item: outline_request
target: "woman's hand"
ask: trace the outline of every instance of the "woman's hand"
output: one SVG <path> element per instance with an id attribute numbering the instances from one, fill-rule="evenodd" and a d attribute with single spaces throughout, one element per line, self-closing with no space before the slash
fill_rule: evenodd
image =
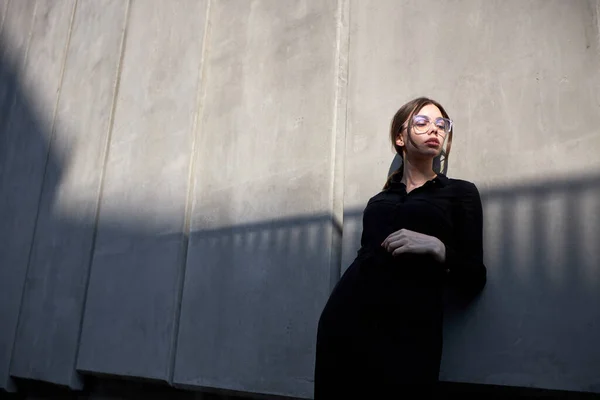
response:
<path id="1" fill-rule="evenodd" d="M 445 246 L 438 238 L 413 231 L 406 229 L 402 229 L 391 234 L 380 245 L 395 256 L 405 253 L 424 254 L 431 254 L 438 262 L 445 262 L 446 250 Z"/>

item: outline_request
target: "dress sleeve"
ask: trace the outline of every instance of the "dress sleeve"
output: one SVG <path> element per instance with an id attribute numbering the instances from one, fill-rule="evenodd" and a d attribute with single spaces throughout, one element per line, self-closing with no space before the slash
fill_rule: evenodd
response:
<path id="1" fill-rule="evenodd" d="M 469 295 L 474 295 L 481 291 L 486 283 L 487 270 L 483 262 L 483 225 L 482 206 L 479 193 L 474 183 L 466 182 L 458 197 L 453 218 L 455 229 L 455 238 L 453 246 L 446 245 L 446 254 L 445 267 L 451 284 L 455 285 L 462 293 Z"/>

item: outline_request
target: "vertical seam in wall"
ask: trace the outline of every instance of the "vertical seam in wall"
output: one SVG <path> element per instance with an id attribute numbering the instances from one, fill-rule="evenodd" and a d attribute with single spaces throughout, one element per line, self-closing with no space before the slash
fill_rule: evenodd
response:
<path id="1" fill-rule="evenodd" d="M 594 31 L 595 51 L 594 58 L 598 64 L 596 65 L 596 69 L 600 74 L 600 62 L 597 61 L 600 59 L 600 0 L 590 0 L 591 3 L 590 6 L 593 15 Z M 600 98 L 597 94 L 594 97 L 596 107 L 600 107 Z M 592 93 L 597 93 L 597 90 L 599 87 L 598 83 L 595 88 L 592 88 L 592 90 L 597 89 Z"/>
<path id="2" fill-rule="evenodd" d="M 87 275 L 84 290 L 79 330 L 77 338 L 78 343 L 75 358 L 75 370 L 77 370 L 77 365 L 81 343 L 81 338 L 82 334 L 89 287 L 92 270 L 93 259 L 98 231 L 98 226 L 104 187 L 104 183 L 110 146 L 114 123 L 117 101 L 120 85 L 123 62 L 125 51 L 128 28 L 129 25 L 131 4 L 132 0 L 128 0 L 125 10 L 125 16 L 122 30 L 122 34 L 116 73 L 113 89 L 113 98 L 105 140 L 103 148 L 104 152 L 103 162 L 100 174 L 99 185 L 96 198 L 97 198 L 96 208 L 93 223 L 94 228 L 92 234 L 91 246 L 87 266 Z"/>
<path id="3" fill-rule="evenodd" d="M 597 34 L 596 36 L 598 48 L 600 49 L 600 0 L 596 0 L 595 3 L 595 13 L 597 29 Z"/>
<path id="4" fill-rule="evenodd" d="M 344 166 L 346 133 L 347 129 L 347 94 L 349 63 L 348 57 L 349 51 L 349 0 L 338 0 L 336 18 L 336 42 L 334 88 L 334 102 L 332 134 L 331 174 L 332 190 L 331 194 L 332 206 L 332 221 L 333 227 L 330 256 L 330 290 L 334 287 L 340 277 L 341 269 L 344 202 L 344 180 L 345 170 Z"/>
<path id="5" fill-rule="evenodd" d="M 42 182 L 38 196 L 37 207 L 34 223 L 34 227 L 31 239 L 31 243 L 28 256 L 25 277 L 25 282 L 23 286 L 22 296 L 17 323 L 17 334 L 21 321 L 21 317 L 27 279 L 29 273 L 35 242 L 37 232 L 41 206 L 48 169 L 48 164 L 50 159 L 50 155 L 54 139 L 57 108 L 59 103 L 67 56 L 71 35 L 73 18 L 78 0 L 74 0 L 72 10 L 67 36 L 65 44 L 60 74 L 52 116 L 52 120 L 50 128 L 50 135 L 46 149 L 46 158 L 44 164 L 44 169 L 42 177 Z M 35 23 L 35 18 L 37 10 L 37 1 L 36 4 L 32 26 L 32 30 Z M 11 355 L 11 363 L 13 358 Z"/>
<path id="6" fill-rule="evenodd" d="M 36 217 L 34 227 L 31 237 L 28 257 L 25 269 L 24 279 L 22 283 L 21 292 L 21 297 L 13 334 L 13 340 L 8 368 L 9 378 L 10 381 L 10 372 L 14 355 L 16 338 L 21 317 L 26 283 L 29 270 L 29 259 L 31 255 L 31 250 L 33 246 L 33 239 L 35 235 L 35 224 L 37 224 L 37 215 Z M 25 47 L 25 53 L 23 59 L 22 67 L 25 68 L 28 58 L 30 45 L 36 18 L 37 10 L 37 0 L 32 13 L 31 21 L 26 44 Z M 17 101 L 17 95 L 15 91 L 10 107 L 9 115 L 7 119 L 7 130 L 10 126 L 10 117 Z M 19 74 L 19 66 L 17 61 L 17 74 Z M 43 183 L 39 186 L 43 186 Z M 39 202 L 38 204 L 38 210 L 39 208 Z"/>
<path id="7" fill-rule="evenodd" d="M 11 367 L 14 356 L 16 337 L 18 332 L 18 328 L 21 317 L 23 301 L 29 266 L 29 256 L 31 253 L 31 249 L 33 245 L 33 239 L 35 232 L 35 227 L 31 237 L 28 259 L 25 269 L 24 279 L 21 288 L 21 297 L 17 314 L 16 323 L 14 327 L 10 357 L 8 363 L 8 382 L 7 387 L 12 387 L 12 380 L 10 374 Z M 25 53 L 23 57 L 22 67 L 26 65 L 29 52 L 29 49 L 36 17 L 38 3 L 36 1 L 32 14 L 27 40 L 25 47 Z M 10 128 L 10 116 L 15 107 L 17 99 L 16 91 L 9 106 L 10 108 L 9 114 L 7 118 L 7 123 L 6 128 Z M 19 73 L 19 65 L 17 61 L 17 76 Z M 8 5 L 5 12 L 8 13 Z M 6 20 L 6 13 L 4 18 Z"/>
<path id="8" fill-rule="evenodd" d="M 38 3 L 36 0 L 32 14 L 31 22 L 25 47 L 25 54 L 23 55 L 23 59 L 21 67 L 23 67 L 26 65 L 28 58 L 31 39 L 33 34 L 33 30 L 37 13 L 37 7 Z M 7 119 L 10 123 L 10 117 L 12 110 L 15 106 L 16 100 L 17 100 L 16 91 L 9 106 L 10 110 L 9 115 Z M 17 59 L 15 63 L 16 65 L 16 75 L 22 74 L 22 71 L 19 71 L 19 64 Z M 7 122 L 7 128 L 9 125 Z"/>
<path id="9" fill-rule="evenodd" d="M 73 3 L 67 36 L 65 44 L 61 69 L 53 112 L 51 126 L 51 133 L 48 142 L 47 151 L 42 182 L 42 187 L 39 194 L 38 203 L 38 208 L 34 228 L 34 232 L 32 240 L 32 245 L 30 249 L 30 253 L 28 259 L 28 273 L 31 260 L 35 240 L 42 201 L 48 170 L 48 165 L 50 160 L 50 156 L 55 138 L 57 112 L 61 97 L 63 84 L 71 38 L 73 27 L 74 18 L 79 0 L 74 0 Z"/>
<path id="10" fill-rule="evenodd" d="M 44 168 L 41 187 L 38 196 L 38 206 L 36 212 L 33 232 L 32 235 L 32 244 L 28 255 L 26 279 L 29 271 L 36 233 L 37 233 L 38 222 L 40 213 L 41 203 L 43 195 L 44 184 L 46 180 L 49 160 L 55 133 L 55 128 L 57 109 L 59 103 L 61 91 L 62 83 L 64 76 L 65 65 L 67 60 L 67 54 L 70 41 L 73 18 L 77 2 L 77 0 L 74 0 L 70 22 L 69 31 L 68 29 L 64 50 L 59 80 L 57 88 L 56 97 L 52 114 L 52 121 L 50 127 L 50 135 L 46 150 L 46 158 L 44 164 Z M 35 15 L 34 17 L 34 22 L 32 25 L 32 29 L 35 22 Z"/>
<path id="11" fill-rule="evenodd" d="M 17 339 L 17 335 L 19 328 L 19 323 L 21 320 L 21 312 L 23 309 L 23 300 L 25 297 L 25 285 L 27 282 L 27 275 L 29 272 L 29 257 L 31 254 L 31 249 L 33 246 L 33 238 L 35 234 L 35 224 L 33 233 L 32 231 L 31 239 L 29 243 L 29 254 L 27 258 L 27 264 L 25 264 L 25 273 L 21 290 L 21 299 L 19 302 L 19 310 L 17 313 L 17 321 L 13 335 L 13 342 L 10 354 L 8 365 L 9 380 L 10 378 L 10 371 L 12 363 L 12 360 L 15 354 L 15 343 Z M 25 46 L 25 53 L 23 57 L 23 62 L 22 67 L 24 68 L 27 63 L 27 58 L 29 55 L 29 47 L 31 44 L 31 37 L 33 34 L 33 28 L 35 24 L 35 18 L 37 11 L 37 0 L 33 8 L 33 12 L 31 18 L 31 23 L 29 27 L 29 32 L 27 36 L 27 43 Z M 17 94 L 15 91 L 10 107 L 10 111 L 8 119 L 7 128 L 10 128 L 10 117 L 17 101 Z M 17 62 L 17 75 L 19 72 L 19 66 Z"/>
<path id="12" fill-rule="evenodd" d="M 179 332 L 179 325 L 181 314 L 181 309 L 186 272 L 187 259 L 191 227 L 191 216 L 193 209 L 193 198 L 196 186 L 194 176 L 195 168 L 198 161 L 196 152 L 199 133 L 199 128 L 203 114 L 206 94 L 206 67 L 208 51 L 208 47 L 210 43 L 210 28 L 211 0 L 207 0 L 204 31 L 201 43 L 201 57 L 198 71 L 196 104 L 197 106 L 192 126 L 192 139 L 191 154 L 188 172 L 188 188 L 186 199 L 184 216 L 183 237 L 180 254 L 180 259 L 179 274 L 177 282 L 177 288 L 175 292 L 176 299 L 175 308 L 176 310 L 172 330 L 169 362 L 167 374 L 169 383 L 173 384 Z"/>
<path id="13" fill-rule="evenodd" d="M 345 55 L 346 58 L 345 73 L 344 107 L 343 112 L 344 130 L 342 139 L 340 143 L 341 153 L 341 157 L 344 162 L 344 169 L 342 170 L 342 174 L 340 178 L 340 186 L 341 188 L 340 197 L 342 217 L 344 213 L 344 198 L 345 176 L 346 143 L 348 130 L 349 107 L 347 95 L 350 78 L 350 66 L 349 62 L 350 52 L 350 41 L 351 5 L 351 0 L 345 0 L 347 3 L 346 9 L 347 25 L 346 31 L 347 39 L 345 45 L 346 46 Z M 342 267 L 341 263 L 342 261 L 341 256 L 338 265 L 340 276 Z M 343 254 L 343 242 L 341 242 L 340 249 L 340 253 Z"/>
<path id="14" fill-rule="evenodd" d="M 600 0 L 595 0 L 595 9 L 596 31 L 596 47 L 597 55 L 599 55 L 600 57 Z M 598 65 L 597 68 L 600 69 L 600 65 Z"/>
<path id="15" fill-rule="evenodd" d="M 5 3 L 4 8 L 2 11 L 2 19 L 0 22 L 0 34 L 3 34 L 4 28 L 4 22 L 6 18 L 6 15 L 8 11 L 11 0 L 7 0 L 6 5 Z"/>

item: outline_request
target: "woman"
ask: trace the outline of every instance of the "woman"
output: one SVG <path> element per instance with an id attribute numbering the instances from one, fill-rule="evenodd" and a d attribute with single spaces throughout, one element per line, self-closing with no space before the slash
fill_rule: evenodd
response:
<path id="1" fill-rule="evenodd" d="M 482 207 L 478 191 L 473 183 L 449 178 L 433 171 L 433 162 L 445 146 L 445 163 L 450 152 L 452 133 L 452 122 L 443 107 L 435 101 L 427 98 L 417 98 L 402 106 L 394 116 L 391 126 L 391 141 L 402 161 L 402 167 L 388 178 L 383 191 L 370 199 L 364 211 L 361 247 L 356 258 L 335 287 L 321 315 L 318 328 L 315 376 L 315 399 L 375 398 L 379 395 L 399 399 L 409 388 L 417 390 L 408 398 L 425 398 L 431 394 L 438 380 L 442 347 L 442 291 L 444 282 L 449 279 L 470 294 L 477 293 L 486 283 L 486 269 L 483 263 L 482 236 Z"/>

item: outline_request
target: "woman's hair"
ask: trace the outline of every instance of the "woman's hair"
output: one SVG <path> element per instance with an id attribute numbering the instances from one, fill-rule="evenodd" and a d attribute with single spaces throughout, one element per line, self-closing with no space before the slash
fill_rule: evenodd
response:
<path id="1" fill-rule="evenodd" d="M 394 116 L 391 123 L 390 134 L 390 138 L 392 145 L 399 157 L 403 160 L 403 146 L 396 145 L 396 140 L 403 130 L 404 123 L 407 123 L 408 141 L 414 144 L 411 133 L 412 129 L 412 122 L 413 116 L 419 112 L 423 107 L 430 104 L 436 106 L 440 111 L 445 119 L 449 117 L 443 106 L 436 101 L 425 97 L 419 97 L 408 102 L 401 107 Z M 444 164 L 447 165 L 449 153 L 451 148 L 453 129 L 448 134 L 446 145 L 446 149 L 441 153 L 444 157 Z M 389 176 L 384 186 L 384 190 L 388 188 L 393 177 L 398 174 L 402 175 L 404 162 L 400 168 Z"/>

